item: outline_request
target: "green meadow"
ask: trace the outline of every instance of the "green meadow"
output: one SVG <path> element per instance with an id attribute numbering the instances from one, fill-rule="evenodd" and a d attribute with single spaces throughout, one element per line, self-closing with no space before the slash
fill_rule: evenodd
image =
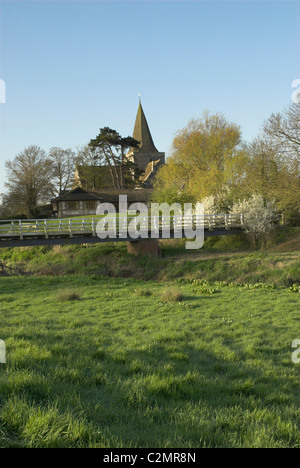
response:
<path id="1" fill-rule="evenodd" d="M 56 276 L 0 277 L 0 338 L 6 341 L 8 363 L 0 365 L 0 447 L 192 447 L 300 447 L 300 366 L 292 362 L 292 341 L 300 338 L 299 327 L 300 294 L 295 287 L 293 293 L 287 284 L 252 283 L 196 280 L 196 269 L 191 278 L 181 276 L 166 280 L 110 277 L 98 273 Z M 294 276 L 299 271 L 293 266 Z"/>

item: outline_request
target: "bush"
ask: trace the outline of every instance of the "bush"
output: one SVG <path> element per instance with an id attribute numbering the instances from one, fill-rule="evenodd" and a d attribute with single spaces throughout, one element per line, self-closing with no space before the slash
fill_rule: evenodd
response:
<path id="1" fill-rule="evenodd" d="M 172 287 L 174 288 L 169 288 L 165 290 L 164 291 L 162 294 L 162 302 L 182 302 L 182 301 L 184 298 L 181 292 L 178 288 L 176 288 Z"/>
<path id="2" fill-rule="evenodd" d="M 148 289 L 142 288 L 144 289 L 139 289 L 135 290 L 135 294 L 138 296 L 143 297 L 148 297 L 152 295 L 152 291 Z"/>
<path id="3" fill-rule="evenodd" d="M 73 290 L 62 290 L 57 293 L 57 299 L 59 302 L 76 301 L 80 300 L 81 298 L 77 291 Z"/>
<path id="4" fill-rule="evenodd" d="M 212 195 L 208 196 L 201 200 L 201 201 L 204 205 L 205 214 L 217 214 L 228 213 L 230 209 L 230 203 L 229 199 L 230 193 L 228 188 L 224 187 L 218 195 Z"/>

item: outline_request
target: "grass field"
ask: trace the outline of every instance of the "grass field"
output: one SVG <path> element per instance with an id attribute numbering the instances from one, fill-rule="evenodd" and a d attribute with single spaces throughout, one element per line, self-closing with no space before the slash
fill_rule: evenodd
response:
<path id="1" fill-rule="evenodd" d="M 5 340 L 7 348 L 7 365 L 0 364 L 0 447 L 289 447 L 300 447 L 300 365 L 291 363 L 292 341 L 300 337 L 299 323 L 300 294 L 290 292 L 288 287 L 281 288 L 217 283 L 208 284 L 181 279 L 163 282 L 113 278 L 88 274 L 75 276 L 45 277 L 0 277 L 0 338 Z"/>

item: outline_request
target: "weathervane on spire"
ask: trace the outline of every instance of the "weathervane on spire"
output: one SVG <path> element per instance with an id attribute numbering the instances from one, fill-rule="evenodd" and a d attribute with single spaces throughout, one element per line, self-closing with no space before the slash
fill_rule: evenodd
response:
<path id="1" fill-rule="evenodd" d="M 139 92 L 138 96 L 139 98 L 139 102 L 141 102 L 141 94 Z"/>

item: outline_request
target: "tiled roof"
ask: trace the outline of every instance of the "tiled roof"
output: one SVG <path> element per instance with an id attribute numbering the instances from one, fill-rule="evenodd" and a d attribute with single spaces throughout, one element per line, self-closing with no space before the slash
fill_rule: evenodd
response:
<path id="1" fill-rule="evenodd" d="M 147 202 L 152 194 L 153 190 L 151 189 L 144 189 L 112 190 L 106 189 L 108 190 L 87 191 L 81 188 L 77 188 L 70 191 L 64 195 L 60 197 L 55 198 L 52 202 L 66 201 L 75 201 L 94 200 L 98 200 L 102 202 L 119 202 L 119 195 L 127 195 L 128 202 Z"/>

